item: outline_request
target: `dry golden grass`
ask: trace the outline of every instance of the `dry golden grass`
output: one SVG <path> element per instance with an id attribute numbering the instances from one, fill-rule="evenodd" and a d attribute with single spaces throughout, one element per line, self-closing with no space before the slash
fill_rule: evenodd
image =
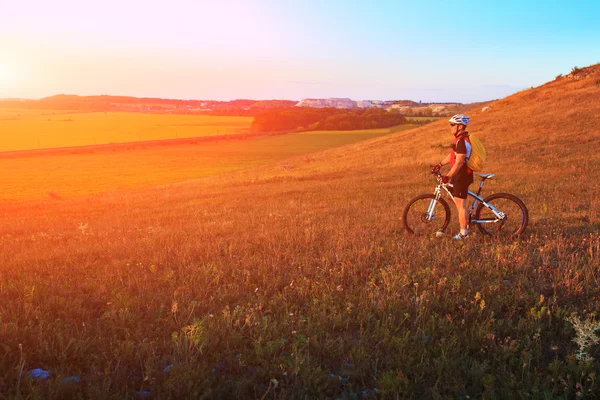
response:
<path id="1" fill-rule="evenodd" d="M 567 318 L 573 313 L 590 322 L 600 310 L 600 193 L 599 140 L 600 90 L 597 69 L 580 82 L 563 79 L 494 103 L 489 114 L 472 109 L 473 131 L 483 139 L 489 154 L 488 172 L 498 173 L 498 180 L 487 184 L 487 192 L 508 191 L 520 196 L 530 209 L 531 224 L 523 239 L 508 242 L 489 240 L 476 234 L 462 244 L 406 236 L 398 218 L 407 199 L 434 187 L 426 166 L 444 155 L 450 137 L 445 121 L 287 160 L 291 167 L 285 170 L 277 163 L 158 188 L 116 192 L 57 201 L 50 199 L 29 204 L 3 203 L 0 238 L 0 391 L 8 397 L 55 398 L 118 398 L 148 395 L 161 398 L 566 398 L 596 397 L 599 350 L 594 346 L 583 348 L 572 341 L 577 335 Z M 37 367 L 52 370 L 46 383 L 28 379 L 26 371 Z M 64 384 L 63 376 L 82 376 L 81 385 Z M 583 349 L 597 360 L 587 361 L 576 357 Z"/>
<path id="2" fill-rule="evenodd" d="M 160 140 L 235 134 L 247 131 L 252 121 L 252 117 L 178 115 L 111 112 L 82 113 L 78 112 L 16 109 L 0 109 L 0 151 L 11 151 L 93 145 L 102 144 Z"/>
<path id="3" fill-rule="evenodd" d="M 62 198 L 167 184 L 243 169 L 262 164 L 281 161 L 275 165 L 280 171 L 291 157 L 310 154 L 317 151 L 387 134 L 392 130 L 411 129 L 413 125 L 404 125 L 395 128 L 358 131 L 320 131 L 227 140 L 201 141 L 195 144 L 186 143 L 146 144 L 131 145 L 126 147 L 96 147 L 81 149 L 58 150 L 41 153 L 0 154 L 0 169 L 11 172 L 3 177 L 0 201 L 24 201 L 58 197 Z"/>

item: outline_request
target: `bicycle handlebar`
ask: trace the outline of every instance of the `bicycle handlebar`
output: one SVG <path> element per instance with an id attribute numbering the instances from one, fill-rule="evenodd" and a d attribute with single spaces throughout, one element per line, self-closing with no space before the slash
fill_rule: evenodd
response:
<path id="1" fill-rule="evenodd" d="M 448 185 L 449 186 L 454 186 L 450 183 L 443 183 L 442 179 L 442 175 L 440 171 L 441 167 L 439 164 L 437 165 L 435 165 L 431 166 L 431 174 L 435 175 L 438 182 L 438 184 Z"/>

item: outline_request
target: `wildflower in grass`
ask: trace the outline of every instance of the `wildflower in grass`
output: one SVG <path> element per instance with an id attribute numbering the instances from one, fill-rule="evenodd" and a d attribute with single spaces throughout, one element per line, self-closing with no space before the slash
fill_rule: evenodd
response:
<path id="1" fill-rule="evenodd" d="M 79 231 L 80 229 L 81 234 L 85 235 L 87 231 L 88 227 L 88 223 L 83 224 L 85 223 L 80 222 L 78 226 Z"/>
<path id="2" fill-rule="evenodd" d="M 205 330 L 203 324 L 201 320 L 195 320 L 193 324 L 184 327 L 182 330 L 185 335 L 190 338 L 195 345 L 199 347 L 204 341 Z"/>
<path id="3" fill-rule="evenodd" d="M 167 374 L 167 372 L 168 374 L 175 365 L 173 364 L 171 364 L 167 366 L 163 369 L 163 373 Z"/>
<path id="4" fill-rule="evenodd" d="M 31 370 L 27 373 L 31 378 L 39 380 L 44 380 L 48 379 L 50 375 L 50 371 L 48 370 L 44 370 L 40 368 L 36 368 L 36 369 Z"/>
<path id="5" fill-rule="evenodd" d="M 574 314 L 565 319 L 572 324 L 577 336 L 573 340 L 579 347 L 578 351 L 575 355 L 578 359 L 587 362 L 591 362 L 595 359 L 588 355 L 589 348 L 599 343 L 600 339 L 596 333 L 600 328 L 600 321 L 594 321 L 593 318 L 583 321 L 576 315 Z"/>

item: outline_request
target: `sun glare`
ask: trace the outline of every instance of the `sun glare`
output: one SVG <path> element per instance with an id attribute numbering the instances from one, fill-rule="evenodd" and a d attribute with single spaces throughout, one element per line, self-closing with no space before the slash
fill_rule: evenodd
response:
<path id="1" fill-rule="evenodd" d="M 16 70 L 6 63 L 0 62 L 0 90 L 5 91 L 3 90 L 14 89 L 17 84 L 18 75 L 16 74 Z M 3 92 L 0 92 L 0 99 L 2 96 Z"/>
<path id="2" fill-rule="evenodd" d="M 0 63 L 0 83 L 4 86 L 9 83 L 12 77 L 11 71 L 9 67 L 5 64 L 4 63 Z"/>

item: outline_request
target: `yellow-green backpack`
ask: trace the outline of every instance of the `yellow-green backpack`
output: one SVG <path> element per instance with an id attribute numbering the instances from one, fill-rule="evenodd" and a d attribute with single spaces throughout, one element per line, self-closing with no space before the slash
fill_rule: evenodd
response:
<path id="1" fill-rule="evenodd" d="M 468 168 L 475 172 L 483 170 L 484 165 L 486 160 L 486 152 L 485 148 L 480 140 L 473 135 L 469 135 L 469 140 L 471 147 L 471 153 L 467 163 Z"/>

